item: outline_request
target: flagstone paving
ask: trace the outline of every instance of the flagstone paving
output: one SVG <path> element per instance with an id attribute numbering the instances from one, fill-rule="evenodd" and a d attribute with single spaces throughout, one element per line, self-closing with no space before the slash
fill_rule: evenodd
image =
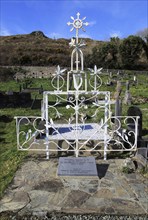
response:
<path id="1" fill-rule="evenodd" d="M 139 215 L 148 214 L 148 202 L 147 198 L 148 192 L 147 179 L 137 173 L 127 174 L 121 172 L 121 169 L 123 161 L 118 159 L 105 161 L 101 160 L 96 160 L 98 176 L 94 177 L 59 177 L 57 174 L 58 158 L 52 158 L 47 161 L 34 159 L 27 161 L 18 169 L 12 182 L 9 186 L 0 202 L 0 213 L 9 212 L 17 213 L 18 216 L 31 215 L 29 214 L 36 215 L 37 214 L 42 215 L 53 212 L 64 213 L 77 213 L 85 214 L 89 213 L 121 215 Z"/>

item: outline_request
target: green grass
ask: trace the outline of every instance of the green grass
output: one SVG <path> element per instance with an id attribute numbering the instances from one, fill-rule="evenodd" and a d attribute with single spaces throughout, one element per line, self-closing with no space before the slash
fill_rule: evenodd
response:
<path id="1" fill-rule="evenodd" d="M 0 168 L 1 166 L 0 173 L 0 195 L 2 195 L 2 193 L 6 187 L 11 181 L 14 175 L 14 174 L 18 167 L 21 162 L 25 156 L 25 154 L 17 151 L 16 144 L 15 122 L 14 120 L 13 120 L 12 122 L 6 123 L 0 122 L 0 131 L 1 137 L 0 156 Z"/>
<path id="2" fill-rule="evenodd" d="M 25 116 L 29 115 L 36 116 L 34 115 L 40 116 L 40 110 L 36 110 L 17 108 L 19 109 L 11 108 L 7 108 L 3 109 L 0 109 L 0 115 L 5 115 L 9 117 L 11 121 L 6 123 L 2 122 L 0 122 L 0 196 L 2 196 L 2 194 L 7 186 L 12 180 L 15 172 L 20 164 L 26 156 L 28 154 L 25 152 L 21 152 L 17 150 L 16 139 L 16 127 L 15 123 L 14 116 L 21 115 Z"/>
<path id="3" fill-rule="evenodd" d="M 40 116 L 41 114 L 40 109 L 20 108 L 4 108 L 0 110 L 0 115 L 4 115 L 8 116 L 12 119 L 9 123 L 0 122 L 0 179 L 0 193 L 1 197 L 8 184 L 12 181 L 15 172 L 18 168 L 27 155 L 27 153 L 21 152 L 17 150 L 16 141 L 16 130 L 14 116 Z M 140 107 L 143 115 L 143 129 L 148 130 L 148 103 L 146 103 L 145 99 L 148 98 L 148 76 L 146 72 L 145 74 L 141 74 L 137 76 L 139 83 L 138 85 L 130 87 L 130 91 L 133 97 L 134 97 L 134 101 L 133 105 Z M 6 83 L 0 81 L 0 90 L 5 92 L 11 89 L 11 90 L 15 91 L 19 91 L 19 87 L 25 82 L 16 83 L 15 81 L 11 81 Z M 32 79 L 32 87 L 38 87 L 43 86 L 44 90 L 51 90 L 50 79 Z M 73 111 L 66 110 L 64 106 L 59 107 L 59 112 L 67 115 L 67 119 Z M 104 84 L 100 89 L 101 90 L 106 91 L 104 90 L 110 91 L 114 93 L 115 91 L 115 85 L 109 87 Z M 123 104 L 122 114 L 127 116 L 127 110 L 129 106 Z M 124 97 L 125 91 L 125 86 L 122 87 L 122 92 L 121 96 Z M 92 109 L 90 105 L 88 109 L 91 116 Z M 106 82 L 107 77 L 104 76 L 102 81 Z M 37 98 L 42 98 L 42 95 L 38 95 Z M 32 96 L 34 97 L 37 93 L 33 93 Z M 112 105 L 112 109 L 114 112 L 114 108 Z M 124 79 L 123 82 L 126 82 L 126 79 Z M 130 77 L 132 80 L 131 72 Z"/>

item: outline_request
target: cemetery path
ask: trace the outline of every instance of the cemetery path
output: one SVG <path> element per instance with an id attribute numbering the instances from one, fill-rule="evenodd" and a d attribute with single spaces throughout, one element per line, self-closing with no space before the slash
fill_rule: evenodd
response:
<path id="1" fill-rule="evenodd" d="M 9 186 L 0 202 L 0 210 L 1 214 L 7 212 L 17 213 L 18 216 L 31 215 L 37 215 L 41 216 L 51 212 L 64 213 L 73 213 L 84 214 L 88 213 L 95 214 L 128 215 L 141 215 L 148 214 L 148 209 L 147 192 L 148 194 L 147 179 L 136 173 L 128 174 L 121 172 L 121 167 L 124 161 L 120 159 L 103 161 L 104 160 L 96 160 L 97 166 L 98 176 L 90 177 L 61 177 L 57 176 L 58 158 L 51 158 L 49 161 L 32 159 L 27 161 L 18 169 L 12 182 Z"/>

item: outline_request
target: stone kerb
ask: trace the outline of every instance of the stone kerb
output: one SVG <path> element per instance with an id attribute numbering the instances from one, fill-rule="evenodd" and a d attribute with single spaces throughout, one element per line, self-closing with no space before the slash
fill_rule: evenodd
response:
<path id="1" fill-rule="evenodd" d="M 99 215 L 128 216 L 138 216 L 137 220 L 142 216 L 147 214 L 146 193 L 147 187 L 146 180 L 140 174 L 134 173 L 130 174 L 122 173 L 121 170 L 125 160 L 110 160 L 105 162 L 102 160 L 96 160 L 98 176 L 94 178 L 90 177 L 80 178 L 82 177 L 59 177 L 56 173 L 57 171 L 58 159 L 54 158 L 48 161 L 37 160 L 25 161 L 25 162 L 16 173 L 13 181 L 10 185 L 0 203 L 0 209 L 1 215 L 6 212 L 13 216 L 17 216 L 19 219 L 25 217 L 29 220 L 31 216 L 41 217 L 46 217 L 53 213 L 61 216 L 63 214 L 67 215 L 72 213 L 77 214 L 81 214 L 82 219 L 87 214 L 99 216 Z"/>

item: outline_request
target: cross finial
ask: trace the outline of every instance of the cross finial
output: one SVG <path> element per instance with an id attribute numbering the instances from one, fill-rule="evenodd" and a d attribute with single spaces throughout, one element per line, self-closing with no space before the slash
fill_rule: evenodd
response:
<path id="1" fill-rule="evenodd" d="M 78 11 L 77 16 L 78 20 L 79 19 L 80 13 Z"/>
<path id="2" fill-rule="evenodd" d="M 82 22 L 87 18 L 85 17 L 81 19 L 80 18 L 80 14 L 78 11 L 77 16 L 77 17 L 75 20 L 74 17 L 71 16 L 71 18 L 73 21 L 74 22 L 70 22 L 66 23 L 68 24 L 68 26 L 72 25 L 72 27 L 70 31 L 73 31 L 74 29 L 74 28 L 78 30 L 78 29 L 82 28 L 83 32 L 84 31 L 86 30 L 82 27 L 84 26 L 88 26 L 89 23 L 87 22 Z"/>
<path id="3" fill-rule="evenodd" d="M 72 51 L 71 62 L 71 71 L 73 71 L 74 55 L 75 53 L 76 57 L 75 55 L 76 59 L 75 62 L 76 66 L 76 70 L 78 73 L 79 69 L 79 63 L 81 63 L 81 71 L 83 71 L 83 54 L 81 50 L 81 47 L 85 46 L 84 40 L 83 42 L 82 39 L 79 43 L 79 29 L 82 29 L 84 31 L 86 30 L 82 27 L 85 25 L 86 27 L 88 24 L 88 22 L 82 22 L 87 18 L 85 17 L 81 19 L 80 20 L 80 15 L 79 11 L 76 15 L 78 16 L 75 18 L 72 16 L 71 15 L 72 22 L 69 22 L 67 23 L 69 26 L 72 25 L 72 27 L 70 31 L 73 31 L 75 27 L 76 31 L 76 39 L 74 39 L 72 38 L 70 43 L 69 44 L 69 45 L 74 47 L 76 48 Z M 81 58 L 81 62 L 79 61 L 79 57 Z M 76 78 L 75 80 L 77 81 Z M 76 85 L 76 82 L 75 83 Z"/>

